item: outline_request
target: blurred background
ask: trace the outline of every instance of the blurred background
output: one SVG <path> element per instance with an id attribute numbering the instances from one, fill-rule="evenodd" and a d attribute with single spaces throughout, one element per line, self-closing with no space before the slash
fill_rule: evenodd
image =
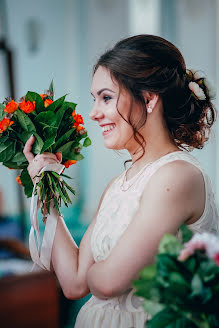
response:
<path id="1" fill-rule="evenodd" d="M 183 54 L 188 68 L 203 70 L 215 86 L 219 90 L 219 67 L 217 59 L 219 52 L 219 1 L 215 0 L 55 0 L 0 0 L 0 103 L 7 96 L 13 96 L 17 100 L 29 90 L 43 93 L 53 78 L 55 86 L 55 99 L 68 92 L 68 100 L 77 103 L 77 112 L 83 115 L 86 127 L 93 145 L 83 150 L 84 160 L 69 168 L 67 172 L 73 178 L 72 183 L 77 191 L 72 207 L 62 210 L 69 228 L 78 245 L 97 208 L 101 194 L 110 180 L 124 170 L 123 162 L 130 157 L 125 151 L 118 153 L 104 148 L 102 133 L 96 124 L 90 120 L 88 115 L 93 105 L 90 89 L 92 74 L 92 68 L 99 56 L 119 40 L 132 35 L 144 33 L 159 35 L 174 43 Z M 28 258 L 29 210 L 29 201 L 25 198 L 22 188 L 17 183 L 15 179 L 19 172 L 9 170 L 1 165 L 0 170 L 0 242 L 0 277 L 16 276 L 30 271 L 32 265 Z M 216 195 L 217 206 L 219 203 L 219 149 L 217 142 L 219 134 L 218 123 L 216 123 L 208 143 L 203 150 L 195 150 L 192 154 L 199 159 L 210 176 Z M 54 318 L 59 317 L 58 327 L 73 327 L 76 314 L 85 299 L 78 301 L 67 301 L 62 295 L 57 283 L 50 286 L 57 286 L 57 293 L 54 294 L 58 305 L 46 303 L 49 308 L 57 309 Z M 0 289 L 0 304 L 2 298 Z M 40 224 L 41 232 L 44 227 Z M 217 98 L 214 103 L 217 107 Z"/>

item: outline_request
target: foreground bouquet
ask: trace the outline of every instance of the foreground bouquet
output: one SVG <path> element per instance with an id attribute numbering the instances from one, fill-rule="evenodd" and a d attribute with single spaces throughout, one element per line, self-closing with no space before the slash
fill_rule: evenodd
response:
<path id="1" fill-rule="evenodd" d="M 7 167 L 13 169 L 22 169 L 21 175 L 17 178 L 17 182 L 23 185 L 27 197 L 31 197 L 32 193 L 38 193 L 42 213 L 46 209 L 49 214 L 52 201 L 59 215 L 62 200 L 67 207 L 71 200 L 67 190 L 75 194 L 74 189 L 69 186 L 64 179 L 69 177 L 63 174 L 64 169 L 84 158 L 81 152 L 82 147 L 90 146 L 91 142 L 84 127 L 84 122 L 82 116 L 75 113 L 76 103 L 65 101 L 65 96 L 54 101 L 53 83 L 51 83 L 48 91 L 43 94 L 28 91 L 26 95 L 18 103 L 13 100 L 7 98 L 0 106 L 0 161 Z M 60 175 L 54 170 L 45 170 L 38 178 L 38 182 L 35 189 L 27 170 L 28 163 L 23 153 L 24 145 L 31 135 L 34 135 L 35 141 L 32 151 L 35 155 L 44 152 L 52 152 L 50 153 L 62 152 L 63 166 L 59 166 Z M 84 139 L 82 144 L 81 139 Z"/>
<path id="2" fill-rule="evenodd" d="M 192 233 L 184 224 L 181 228 L 182 238 L 182 242 L 172 235 L 166 234 L 162 239 L 159 246 L 159 251 L 154 264 L 143 269 L 140 274 L 139 279 L 134 281 L 134 286 L 136 289 L 136 295 L 143 297 L 145 299 L 143 305 L 144 309 L 152 316 L 151 320 L 147 321 L 147 328 L 174 328 L 178 327 L 195 328 L 215 328 L 219 326 L 219 238 L 209 233 L 197 234 L 192 235 Z"/>

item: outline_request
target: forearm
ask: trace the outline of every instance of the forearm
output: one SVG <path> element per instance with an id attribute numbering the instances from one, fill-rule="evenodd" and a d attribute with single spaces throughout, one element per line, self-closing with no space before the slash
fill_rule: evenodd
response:
<path id="1" fill-rule="evenodd" d="M 63 219 L 59 217 L 56 230 L 52 251 L 52 265 L 60 284 L 63 291 L 66 297 L 69 298 L 74 299 L 83 297 L 87 290 L 86 280 L 84 276 L 79 274 L 78 268 L 79 258 L 79 249 L 75 243 L 69 232 Z"/>

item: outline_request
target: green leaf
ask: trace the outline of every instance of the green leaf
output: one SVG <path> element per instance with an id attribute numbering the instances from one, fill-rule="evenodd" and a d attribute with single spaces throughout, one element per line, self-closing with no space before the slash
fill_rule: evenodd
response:
<path id="1" fill-rule="evenodd" d="M 8 146 L 8 142 L 9 140 L 7 136 L 3 137 L 0 137 L 0 152 L 4 151 L 7 147 Z"/>
<path id="2" fill-rule="evenodd" d="M 74 189 L 72 188 L 63 180 L 63 182 L 67 189 L 73 193 L 75 196 L 76 193 Z"/>
<path id="3" fill-rule="evenodd" d="M 61 172 L 60 176 L 63 177 L 70 179 L 71 179 L 73 178 L 67 175 L 62 173 Z"/>
<path id="4" fill-rule="evenodd" d="M 75 109 L 77 105 L 76 103 L 70 102 L 65 101 L 66 106 L 67 106 L 66 110 L 68 114 L 68 115 L 72 115 L 72 113 Z"/>
<path id="5" fill-rule="evenodd" d="M 149 280 L 139 279 L 141 280 L 137 280 L 133 281 L 133 285 L 136 290 L 135 294 L 138 296 L 155 301 L 160 302 L 161 297 L 160 292 L 160 291 L 157 287 L 156 282 L 153 280 Z"/>
<path id="6" fill-rule="evenodd" d="M 56 121 L 57 123 L 56 122 L 57 129 L 59 127 L 65 114 L 66 108 L 66 103 L 64 102 L 62 106 L 57 110 L 56 115 Z"/>
<path id="7" fill-rule="evenodd" d="M 70 160 L 74 160 L 79 161 L 84 159 L 84 156 L 83 155 L 79 153 L 72 152 L 68 155 L 70 156 L 66 159 Z"/>
<path id="8" fill-rule="evenodd" d="M 181 248 L 182 250 L 182 245 L 176 237 L 170 234 L 166 233 L 162 238 L 159 245 L 159 254 L 167 253 L 173 255 L 179 255 Z"/>
<path id="9" fill-rule="evenodd" d="M 151 265 L 146 267 L 141 271 L 139 275 L 140 277 L 140 278 L 144 279 L 149 280 L 153 279 L 156 275 L 157 273 L 156 265 L 155 263 Z"/>
<path id="10" fill-rule="evenodd" d="M 3 162 L 3 165 L 9 168 L 16 169 L 22 169 L 28 166 L 28 163 L 25 156 L 24 156 L 23 152 L 21 152 L 17 151 L 13 157 L 8 161 Z"/>
<path id="11" fill-rule="evenodd" d="M 91 145 L 91 143 L 92 143 L 90 138 L 88 137 L 84 140 L 83 147 L 87 147 Z"/>
<path id="12" fill-rule="evenodd" d="M 35 141 L 33 145 L 32 151 L 34 154 L 38 154 L 41 153 L 44 145 L 44 143 L 41 137 L 35 132 L 33 133 L 35 137 Z"/>
<path id="13" fill-rule="evenodd" d="M 51 137 L 46 140 L 44 144 L 42 150 L 41 148 L 41 153 L 45 152 L 46 151 L 54 144 L 56 135 L 54 131 L 52 136 L 51 134 Z"/>
<path id="14" fill-rule="evenodd" d="M 169 291 L 174 294 L 181 298 L 186 297 L 186 296 L 189 291 L 189 285 L 184 278 L 179 272 L 170 272 L 169 275 L 169 285 L 170 283 Z"/>
<path id="15" fill-rule="evenodd" d="M 5 105 L 4 107 L 4 105 L 0 103 L 0 121 L 5 117 L 6 113 L 7 112 L 4 112 Z"/>
<path id="16" fill-rule="evenodd" d="M 164 309 L 165 307 L 165 305 L 149 300 L 145 300 L 143 304 L 142 305 L 145 311 L 153 316 Z"/>
<path id="17" fill-rule="evenodd" d="M 62 146 L 57 149 L 57 152 L 61 152 L 63 156 L 63 157 L 68 159 L 68 154 L 70 154 L 72 152 L 74 141 L 69 141 L 71 142 L 68 142 L 64 145 Z"/>
<path id="18" fill-rule="evenodd" d="M 24 185 L 24 190 L 25 194 L 28 198 L 32 196 L 33 188 L 33 183 L 31 179 L 27 170 L 28 169 L 24 169 L 21 173 L 21 178 L 20 176 L 23 187 Z"/>
<path id="19" fill-rule="evenodd" d="M 11 141 L 7 140 L 3 146 L 1 143 L 0 148 L 0 162 L 7 162 L 11 160 L 14 156 L 16 151 L 16 142 Z"/>
<path id="20" fill-rule="evenodd" d="M 61 152 L 63 157 L 63 160 L 75 160 L 79 161 L 83 159 L 85 157 L 82 154 L 78 153 L 75 152 L 73 147 L 74 147 L 75 142 L 73 141 L 69 141 L 71 142 L 67 142 L 67 143 L 56 150 L 57 152 Z"/>
<path id="21" fill-rule="evenodd" d="M 176 262 L 175 258 L 168 254 L 158 254 L 156 257 L 157 267 L 158 275 L 164 275 L 168 276 L 169 274 L 169 272 L 177 272 L 178 270 L 177 262 Z"/>
<path id="22" fill-rule="evenodd" d="M 185 243 L 189 241 L 192 237 L 193 236 L 193 232 L 190 230 L 186 224 L 182 224 L 180 227 L 180 229 L 182 236 L 182 242 Z"/>
<path id="23" fill-rule="evenodd" d="M 147 328 L 167 328 L 168 325 L 172 323 L 175 323 L 179 317 L 179 314 L 178 314 L 169 308 L 167 306 L 165 309 L 157 313 L 152 319 L 147 322 Z"/>
<path id="24" fill-rule="evenodd" d="M 192 279 L 191 284 L 192 292 L 191 297 L 198 296 L 196 295 L 201 295 L 203 290 L 203 286 L 202 281 L 199 275 L 197 274 L 195 274 Z"/>
<path id="25" fill-rule="evenodd" d="M 38 125 L 45 130 L 45 129 L 50 128 L 56 128 L 56 116 L 54 112 L 49 110 L 44 112 L 43 112 L 37 115 L 34 119 L 34 123 Z M 46 107 L 49 108 L 49 107 L 50 106 Z"/>
<path id="26" fill-rule="evenodd" d="M 24 112 L 19 109 L 14 113 L 15 114 L 21 126 L 25 131 L 30 132 L 34 132 L 32 131 L 36 132 L 36 130 L 35 126 L 31 120 L 28 116 L 28 115 L 24 113 Z"/>
<path id="27" fill-rule="evenodd" d="M 59 98 L 49 105 L 46 109 L 50 111 L 55 111 L 60 107 L 61 107 L 63 103 L 65 100 L 66 95 L 63 96 Z"/>
<path id="28" fill-rule="evenodd" d="M 41 130 L 41 132 L 45 141 L 43 146 L 41 149 L 41 153 L 42 153 L 55 143 L 55 139 L 57 134 L 56 120 L 56 116 L 54 112 L 48 111 L 46 112 L 40 113 L 34 120 L 35 124 L 39 127 L 38 130 L 42 129 Z"/>
<path id="29" fill-rule="evenodd" d="M 30 138 L 32 134 L 35 136 L 35 141 L 33 145 L 32 151 L 35 155 L 36 154 L 40 153 L 42 148 L 44 144 L 43 140 L 42 139 L 37 133 L 33 131 L 34 132 L 29 132 L 25 131 L 21 134 L 18 134 L 19 137 L 21 141 L 25 144 L 29 138 Z"/>
<path id="30" fill-rule="evenodd" d="M 35 110 L 37 114 L 44 110 L 44 102 L 40 95 L 38 93 L 30 91 L 28 91 L 25 97 L 25 101 L 29 101 L 28 100 L 31 102 L 35 101 Z"/>
<path id="31" fill-rule="evenodd" d="M 64 135 L 59 138 L 53 146 L 53 152 L 57 150 L 56 149 L 61 147 L 63 144 L 64 143 L 66 142 L 67 144 L 67 141 L 71 135 L 74 131 L 72 128 L 71 130 L 67 131 Z"/>

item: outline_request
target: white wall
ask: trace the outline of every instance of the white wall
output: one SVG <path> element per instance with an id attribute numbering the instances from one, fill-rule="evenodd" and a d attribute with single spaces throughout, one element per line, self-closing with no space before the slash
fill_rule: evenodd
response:
<path id="1" fill-rule="evenodd" d="M 79 53 L 76 47 L 75 47 L 78 35 L 78 22 L 77 1 L 67 0 L 63 1 L 57 0 L 23 0 L 19 1 L 15 0 L 7 0 L 6 3 L 8 27 L 8 45 L 14 50 L 15 60 L 16 94 L 18 99 L 25 94 L 28 90 L 37 91 L 41 93 L 48 88 L 50 81 L 54 79 L 56 94 L 56 98 L 64 94 L 69 93 L 68 100 L 79 101 L 79 91 L 78 76 L 81 74 L 78 66 Z M 8 214 L 16 214 L 18 210 L 17 197 L 17 183 L 15 180 L 15 173 L 0 165 L 0 188 L 2 188 L 4 193 L 4 211 Z M 69 173 L 76 177 L 80 169 L 79 165 L 68 170 Z M 3 101 L 3 92 L 5 97 L 7 95 L 5 90 L 1 92 L 1 101 Z M 76 189 L 79 189 L 79 182 L 76 178 Z M 74 201 L 78 200 L 74 198 Z"/>
<path id="2" fill-rule="evenodd" d="M 81 179 L 83 182 L 82 186 L 85 200 L 81 216 L 81 220 L 85 222 L 89 222 L 97 208 L 101 196 L 106 186 L 113 177 L 121 172 L 124 168 L 122 163 L 128 158 L 126 154 L 121 159 L 114 151 L 104 148 L 102 132 L 96 123 L 89 120 L 88 115 L 93 105 L 93 101 L 90 94 L 90 90 L 92 75 L 92 68 L 99 56 L 107 49 L 120 39 L 128 36 L 129 22 L 129 14 L 126 0 L 114 0 L 110 1 L 106 0 L 89 0 L 81 3 L 81 26 L 82 24 L 81 37 L 82 44 L 81 53 L 81 71 L 80 106 L 84 112 L 86 118 L 87 127 L 91 138 L 93 142 L 93 146 L 86 151 L 87 156 L 83 163 L 83 167 Z"/>
<path id="3" fill-rule="evenodd" d="M 216 25 L 216 5 L 217 1 L 213 0 L 208 1 L 202 0 L 187 0 L 183 1 L 177 0 L 176 12 L 177 30 L 177 37 L 176 44 L 181 51 L 185 59 L 187 68 L 201 69 L 215 86 L 216 84 Z M 191 153 L 199 159 L 211 178 L 215 190 L 217 189 L 216 178 L 216 157 L 217 152 L 216 133 L 217 123 L 212 130 L 211 136 L 208 143 L 202 150 L 195 150 Z M 217 198 L 219 197 L 218 193 Z"/>

